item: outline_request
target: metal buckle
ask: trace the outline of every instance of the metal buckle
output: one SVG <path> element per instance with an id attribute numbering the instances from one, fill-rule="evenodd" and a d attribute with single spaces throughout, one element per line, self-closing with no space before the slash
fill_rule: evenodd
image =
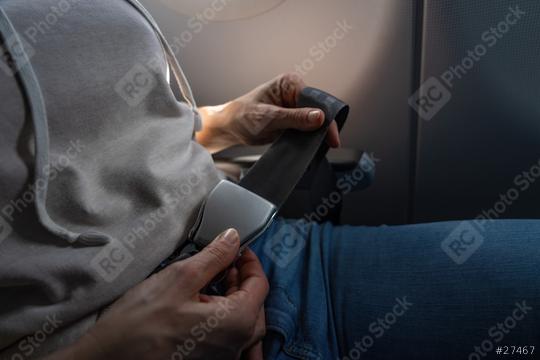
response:
<path id="1" fill-rule="evenodd" d="M 199 212 L 198 218 L 189 235 L 189 240 L 200 250 L 212 242 L 220 233 L 229 228 L 235 228 L 238 232 L 240 236 L 241 251 L 264 232 L 272 222 L 277 212 L 276 206 L 267 200 L 256 194 L 238 185 L 226 180 L 222 180 L 217 185 L 210 193 Z"/>

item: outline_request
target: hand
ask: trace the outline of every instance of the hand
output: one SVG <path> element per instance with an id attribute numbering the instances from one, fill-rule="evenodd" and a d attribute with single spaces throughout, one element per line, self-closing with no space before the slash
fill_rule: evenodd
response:
<path id="1" fill-rule="evenodd" d="M 324 122 L 324 112 L 314 108 L 295 108 L 301 91 L 305 88 L 305 84 L 300 77 L 295 74 L 286 74 L 278 77 L 262 85 L 245 95 L 224 105 L 200 108 L 200 112 L 203 118 L 203 130 L 197 133 L 197 141 L 212 152 L 218 151 L 234 145 L 261 145 L 269 143 L 276 139 L 283 130 L 291 128 L 306 131 L 312 131 L 318 129 Z M 334 120 L 328 132 L 327 142 L 332 147 L 340 147 L 339 131 Z"/>
<path id="2" fill-rule="evenodd" d="M 265 332 L 263 303 L 268 291 L 268 283 L 256 255 L 248 249 L 239 259 L 228 275 L 226 284 L 228 290 L 225 296 L 209 296 L 199 293 L 213 278 L 232 264 L 237 257 L 240 244 L 238 233 L 234 230 L 228 230 L 197 255 L 184 261 L 173 264 L 145 281 L 128 292 L 112 306 L 88 333 L 73 347 L 64 352 L 53 355 L 53 359 L 206 359 L 211 358 L 238 359 L 245 350 L 251 358 L 262 358 L 261 349 L 258 345 Z"/>

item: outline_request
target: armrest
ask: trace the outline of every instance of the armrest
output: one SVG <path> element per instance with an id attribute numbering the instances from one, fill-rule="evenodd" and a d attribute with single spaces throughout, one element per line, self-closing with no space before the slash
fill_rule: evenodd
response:
<path id="1" fill-rule="evenodd" d="M 322 199 L 337 191 L 343 195 L 347 195 L 340 190 L 339 181 L 347 182 L 347 193 L 362 190 L 368 187 L 373 183 L 375 174 L 375 162 L 367 153 L 353 149 L 342 148 L 338 149 L 331 149 L 326 156 L 326 160 L 316 168 L 310 168 L 306 173 L 279 213 L 283 217 L 296 219 L 303 218 L 310 221 L 321 222 L 330 221 L 339 225 L 341 203 L 330 209 L 326 209 L 324 214 L 318 214 L 317 210 Z M 269 146 L 236 146 L 212 155 L 216 166 L 227 175 L 230 180 L 238 182 L 242 177 L 266 150 Z"/>
<path id="2" fill-rule="evenodd" d="M 293 219 L 306 218 L 311 221 L 321 222 L 328 221 L 339 224 L 341 209 L 341 203 L 319 216 L 316 210 L 322 199 L 335 192 L 341 193 L 339 183 L 347 182 L 347 193 L 366 189 L 372 184 L 375 178 L 375 160 L 365 152 L 346 148 L 331 149 L 326 156 L 326 160 L 317 168 L 311 168 L 306 173 L 279 214 L 284 217 Z M 226 174 L 229 180 L 238 182 L 249 169 L 261 156 L 269 146 L 236 146 L 213 154 L 214 161 L 217 167 Z"/>

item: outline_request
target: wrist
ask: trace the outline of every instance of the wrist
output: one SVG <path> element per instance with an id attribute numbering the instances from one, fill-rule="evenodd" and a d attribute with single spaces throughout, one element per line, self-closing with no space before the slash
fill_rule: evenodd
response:
<path id="1" fill-rule="evenodd" d="M 238 104 L 233 101 L 223 105 L 203 107 L 199 109 L 202 119 L 202 130 L 196 133 L 196 137 L 197 141 L 211 152 L 217 152 L 231 146 L 238 145 L 240 142 L 234 134 L 232 123 L 234 115 L 238 108 Z"/>

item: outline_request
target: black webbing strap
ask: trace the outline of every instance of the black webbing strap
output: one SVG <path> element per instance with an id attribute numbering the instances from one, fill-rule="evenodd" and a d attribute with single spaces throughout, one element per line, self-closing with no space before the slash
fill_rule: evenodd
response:
<path id="1" fill-rule="evenodd" d="M 239 185 L 255 193 L 271 202 L 279 208 L 283 205 L 306 171 L 310 166 L 318 166 L 325 156 L 329 148 L 325 140 L 331 121 L 335 120 L 340 131 L 343 126 L 349 113 L 349 106 L 335 97 L 320 90 L 308 87 L 301 92 L 298 102 L 298 107 L 310 107 L 322 109 L 326 117 L 322 127 L 315 131 L 307 132 L 291 129 L 285 131 L 252 167 L 241 181 Z"/>
<path id="2" fill-rule="evenodd" d="M 325 140 L 331 122 L 335 120 L 340 131 L 348 116 L 349 109 L 348 105 L 334 97 L 322 91 L 312 88 L 305 88 L 300 95 L 298 102 L 298 107 L 309 107 L 322 109 L 325 114 L 325 121 L 322 127 L 315 131 L 305 132 L 290 129 L 285 131 L 261 157 L 243 178 L 238 185 L 262 197 L 274 205 L 278 210 L 282 206 L 310 166 L 318 166 L 324 158 L 328 150 Z M 192 240 L 186 243 L 158 267 L 156 272 L 174 262 L 183 260 L 197 253 L 207 244 L 198 244 Z M 200 212 L 199 220 L 204 213 Z M 227 224 L 228 227 L 235 224 Z M 259 225 L 264 227 L 264 223 Z"/>

